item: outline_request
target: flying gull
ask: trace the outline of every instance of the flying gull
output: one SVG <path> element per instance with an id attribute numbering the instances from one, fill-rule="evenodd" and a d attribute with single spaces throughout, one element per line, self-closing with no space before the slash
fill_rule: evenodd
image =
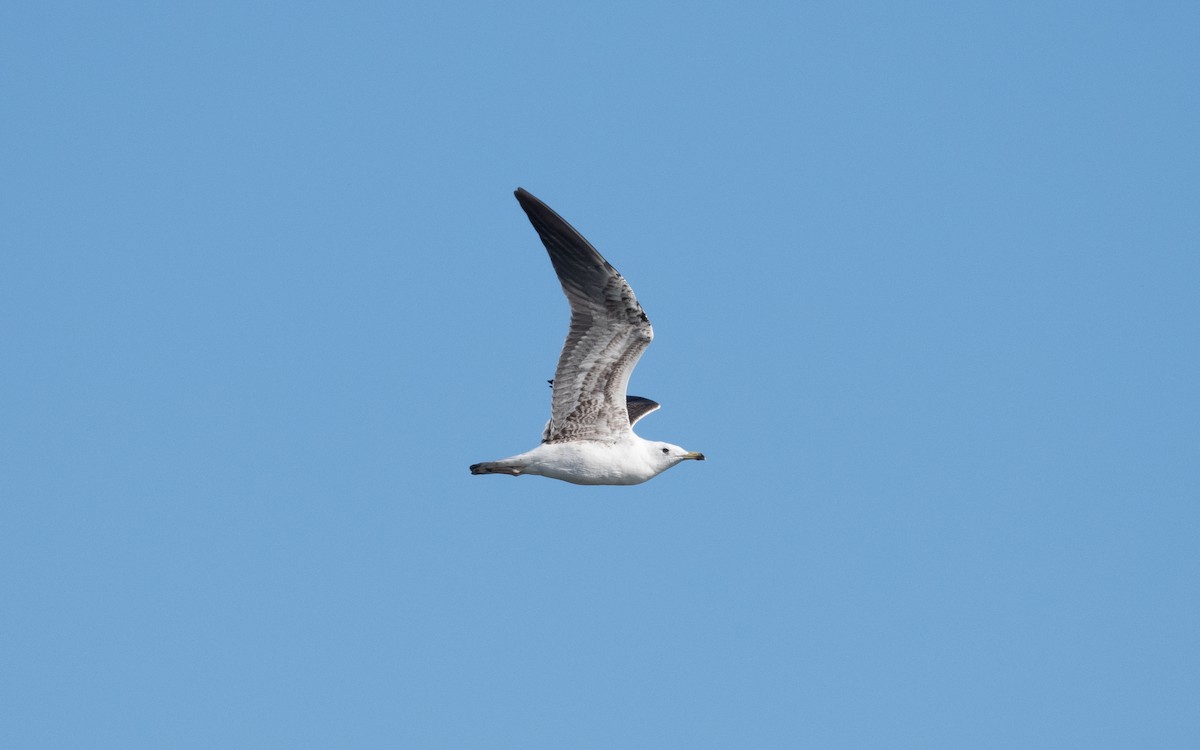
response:
<path id="1" fill-rule="evenodd" d="M 536 197 L 519 187 L 514 194 L 544 243 L 571 308 L 570 326 L 552 382 L 552 414 L 543 432 L 541 444 L 528 452 L 500 460 L 471 465 L 471 474 L 539 475 L 578 484 L 640 484 L 687 459 L 705 460 L 703 455 L 672 444 L 645 440 L 632 432 L 632 427 L 644 416 L 660 407 L 655 401 L 625 394 L 630 374 L 653 337 L 652 327 L 627 282 L 580 233 Z"/>

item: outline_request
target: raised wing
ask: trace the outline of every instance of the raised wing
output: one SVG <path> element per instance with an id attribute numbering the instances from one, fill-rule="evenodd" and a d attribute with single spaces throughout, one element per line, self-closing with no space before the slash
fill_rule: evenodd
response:
<path id="1" fill-rule="evenodd" d="M 545 246 L 571 308 L 570 326 L 553 380 L 552 415 L 546 434 L 546 442 L 562 442 L 576 440 L 612 440 L 630 429 L 631 421 L 626 404 L 626 390 L 630 373 L 654 336 L 651 324 L 626 281 L 578 232 L 546 205 L 520 187 L 515 194 Z"/>

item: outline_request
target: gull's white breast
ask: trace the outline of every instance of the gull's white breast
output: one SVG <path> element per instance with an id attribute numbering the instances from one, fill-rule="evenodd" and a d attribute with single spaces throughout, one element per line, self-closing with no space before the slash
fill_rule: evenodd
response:
<path id="1" fill-rule="evenodd" d="M 631 433 L 614 442 L 588 441 L 573 441 L 558 443 L 546 443 L 516 458 L 528 461 L 521 473 L 540 475 L 578 484 L 616 484 L 629 485 L 642 483 L 657 475 L 658 469 L 645 460 L 645 449 L 639 444 L 645 442 Z"/>

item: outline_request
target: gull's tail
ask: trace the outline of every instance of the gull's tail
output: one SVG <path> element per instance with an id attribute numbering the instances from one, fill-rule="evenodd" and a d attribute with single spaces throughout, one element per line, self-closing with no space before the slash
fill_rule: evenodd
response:
<path id="1" fill-rule="evenodd" d="M 505 474 L 515 476 L 521 475 L 521 466 L 509 459 L 499 461 L 478 463 L 470 466 L 470 470 L 473 475 L 486 474 Z"/>

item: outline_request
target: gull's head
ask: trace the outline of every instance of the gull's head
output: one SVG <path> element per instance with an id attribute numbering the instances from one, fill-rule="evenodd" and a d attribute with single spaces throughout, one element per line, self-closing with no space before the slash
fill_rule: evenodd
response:
<path id="1" fill-rule="evenodd" d="M 650 453 L 651 462 L 659 472 L 663 471 L 685 460 L 706 460 L 702 453 L 687 451 L 679 446 L 661 442 L 647 442 L 647 449 Z"/>

